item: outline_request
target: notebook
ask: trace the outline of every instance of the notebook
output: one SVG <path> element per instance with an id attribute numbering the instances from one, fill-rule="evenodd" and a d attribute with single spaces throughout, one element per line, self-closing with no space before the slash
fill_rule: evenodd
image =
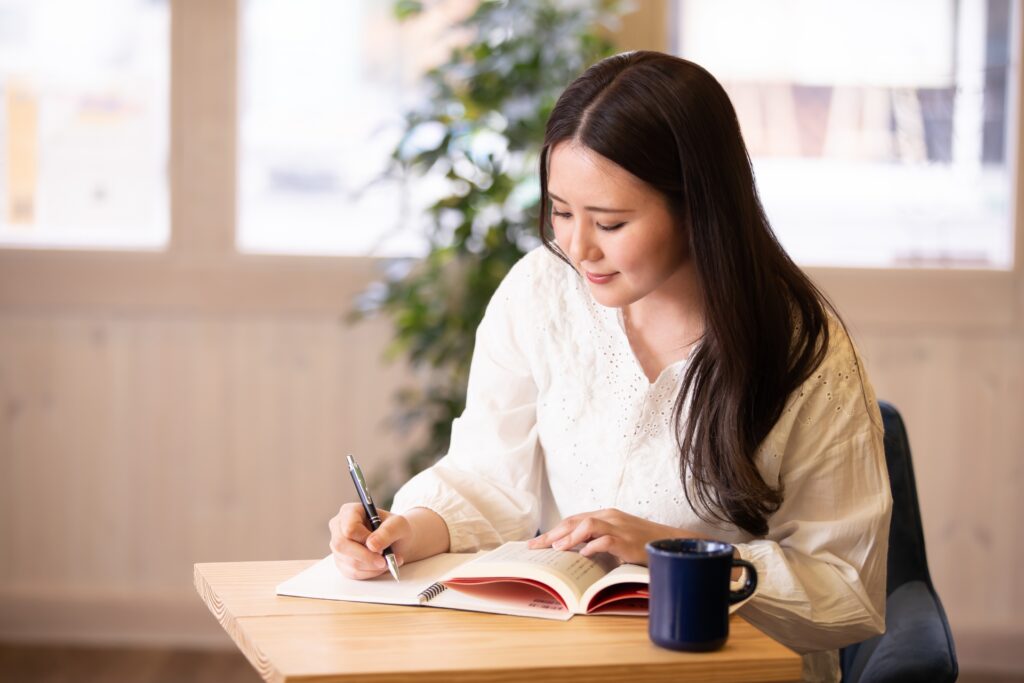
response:
<path id="1" fill-rule="evenodd" d="M 473 554 L 443 554 L 401 566 L 401 581 L 397 582 L 387 573 L 373 579 L 362 581 L 343 578 L 330 555 L 276 587 L 277 595 L 401 605 L 415 605 L 561 620 L 568 620 L 575 614 L 646 615 L 648 599 L 648 571 L 646 567 L 619 563 L 612 555 L 602 554 L 587 558 L 577 552 L 548 549 L 528 549 L 526 542 L 509 542 L 494 550 Z"/>

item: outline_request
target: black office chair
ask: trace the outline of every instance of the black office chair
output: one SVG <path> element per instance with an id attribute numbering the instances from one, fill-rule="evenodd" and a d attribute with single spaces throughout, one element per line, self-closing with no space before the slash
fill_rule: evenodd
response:
<path id="1" fill-rule="evenodd" d="M 886 621 L 886 630 L 884 634 L 847 647 L 840 652 L 843 683 L 939 683 L 957 681 L 958 664 L 948 620 L 930 578 L 909 443 L 903 422 L 897 410 L 889 403 L 879 402 L 885 430 L 884 446 L 893 499 L 892 518 L 889 537 Z"/>

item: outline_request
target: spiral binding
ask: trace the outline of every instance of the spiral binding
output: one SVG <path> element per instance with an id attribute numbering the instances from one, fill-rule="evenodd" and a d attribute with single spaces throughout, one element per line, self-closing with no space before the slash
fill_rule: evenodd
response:
<path id="1" fill-rule="evenodd" d="M 420 604 L 428 603 L 447 588 L 443 583 L 434 583 L 424 591 L 418 594 Z"/>

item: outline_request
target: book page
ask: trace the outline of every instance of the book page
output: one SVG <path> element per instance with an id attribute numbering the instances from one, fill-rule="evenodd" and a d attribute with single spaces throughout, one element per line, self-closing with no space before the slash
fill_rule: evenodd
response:
<path id="1" fill-rule="evenodd" d="M 607 554 L 599 554 L 588 558 L 576 552 L 551 549 L 528 549 L 526 542 L 509 542 L 448 574 L 444 579 L 477 578 L 526 578 L 543 582 L 557 592 L 565 601 L 570 611 L 579 612 L 580 598 L 587 588 L 618 565 L 618 560 Z"/>
<path id="2" fill-rule="evenodd" d="M 403 565 L 399 571 L 401 581 L 397 581 L 387 572 L 373 579 L 363 580 L 348 579 L 342 576 L 330 555 L 293 577 L 276 586 L 277 595 L 385 604 L 410 605 L 420 605 L 419 594 L 431 586 L 440 577 L 454 568 L 475 558 L 477 554 L 456 554 L 446 553 Z"/>
<path id="3" fill-rule="evenodd" d="M 564 621 L 572 617 L 573 613 L 562 606 L 560 602 L 536 589 L 528 590 L 521 584 L 509 582 L 498 592 L 467 592 L 451 589 L 445 590 L 427 603 L 430 607 L 437 607 L 515 616 L 533 617 Z"/>
<path id="4" fill-rule="evenodd" d="M 647 614 L 646 600 L 649 581 L 649 569 L 645 566 L 630 564 L 622 564 L 590 585 L 581 598 L 582 611 L 592 612 L 595 602 L 604 605 L 610 597 L 622 602 L 621 609 L 614 606 L 602 606 L 601 613 L 614 614 Z M 611 590 L 620 586 L 620 590 Z"/>

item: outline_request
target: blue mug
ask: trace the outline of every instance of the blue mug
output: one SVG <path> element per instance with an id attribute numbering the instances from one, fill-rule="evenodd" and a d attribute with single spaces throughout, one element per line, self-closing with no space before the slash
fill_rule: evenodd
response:
<path id="1" fill-rule="evenodd" d="M 666 539 L 651 542 L 646 546 L 650 576 L 649 635 L 654 644 L 673 650 L 703 652 L 720 648 L 727 640 L 729 628 L 729 607 L 753 594 L 757 584 L 756 568 L 747 561 L 733 557 L 733 546 L 722 542 L 694 539 Z M 747 569 L 745 585 L 739 591 L 730 591 L 731 569 L 738 566 Z"/>

